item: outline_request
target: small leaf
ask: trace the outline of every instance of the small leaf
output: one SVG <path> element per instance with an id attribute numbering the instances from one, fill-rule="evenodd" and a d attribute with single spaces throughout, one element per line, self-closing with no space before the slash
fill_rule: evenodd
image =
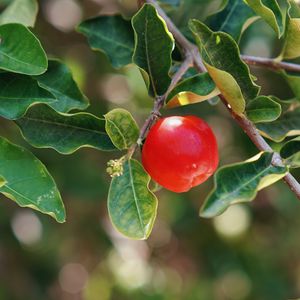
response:
<path id="1" fill-rule="evenodd" d="M 108 57 L 115 68 L 119 68 L 128 64 L 132 63 L 132 58 L 134 47 L 134 35 L 132 27 L 130 21 L 125 21 L 121 16 L 118 15 L 114 16 L 101 16 L 87 20 L 83 22 L 78 26 L 77 30 L 88 38 L 89 46 L 94 50 L 103 51 Z"/>
<path id="2" fill-rule="evenodd" d="M 0 25 L 10 23 L 19 23 L 24 25 L 25 26 L 30 27 L 34 27 L 35 22 L 38 10 L 38 5 L 36 0 L 13 0 L 0 15 Z"/>
<path id="3" fill-rule="evenodd" d="M 300 109 L 299 107 L 292 111 L 288 111 L 282 114 L 280 118 L 279 117 L 276 121 L 269 123 L 261 123 L 257 124 L 257 127 L 261 133 L 261 134 L 270 139 L 277 142 L 281 142 L 285 137 L 299 135 L 300 133 Z"/>
<path id="4" fill-rule="evenodd" d="M 300 137 L 296 137 L 296 138 L 289 141 L 283 145 L 280 151 L 280 154 L 283 159 L 284 159 L 286 164 L 293 168 L 299 168 L 300 166 Z"/>
<path id="5" fill-rule="evenodd" d="M 57 101 L 50 104 L 51 107 L 60 112 L 68 112 L 71 110 L 76 109 L 83 110 L 87 108 L 89 104 L 88 100 L 82 93 L 73 79 L 71 72 L 68 67 L 59 61 L 55 60 L 50 60 L 49 63 L 48 70 L 43 74 L 39 76 L 35 77 L 41 87 L 49 91 L 56 97 Z"/>
<path id="6" fill-rule="evenodd" d="M 266 21 L 273 29 L 276 33 L 279 38 L 283 35 L 284 31 L 284 20 L 279 6 L 276 0 L 244 0 L 253 10 L 256 14 Z"/>
<path id="7" fill-rule="evenodd" d="M 10 199 L 14 201 L 21 207 L 29 207 L 51 216 L 59 222 L 65 222 L 65 209 L 61 197 L 53 179 L 43 164 L 31 153 L 27 150 L 11 143 L 2 137 L 0 137 L 0 176 L 5 180 L 5 184 L 0 187 L 0 192 Z"/>
<path id="8" fill-rule="evenodd" d="M 0 69 L 22 74 L 33 75 L 37 75 L 41 74 L 45 72 L 47 68 L 47 58 L 45 53 L 39 41 L 24 25 L 18 24 L 6 24 L 0 26 Z"/>
<path id="9" fill-rule="evenodd" d="M 17 124 L 21 130 L 24 137 L 32 146 L 39 148 L 52 148 L 62 154 L 70 154 L 83 147 L 90 147 L 105 151 L 116 150 L 105 130 L 105 120 L 96 117 L 88 113 L 65 114 L 57 112 L 46 105 L 36 105 L 27 111 L 26 115 L 22 118 L 16 121 Z"/>
<path id="10" fill-rule="evenodd" d="M 239 41 L 241 35 L 254 21 L 258 19 L 258 18 L 250 8 L 243 1 L 239 0 L 229 0 L 227 4 L 223 10 L 216 14 L 212 16 L 208 19 L 208 24 L 210 28 L 214 31 L 221 31 L 225 32 L 229 34 L 237 41 Z"/>
<path id="11" fill-rule="evenodd" d="M 287 59 L 291 59 L 296 58 L 300 56 L 300 9 L 298 5 L 293 1 L 288 1 L 287 19 L 287 27 L 284 42 L 284 44 L 280 58 Z"/>
<path id="12" fill-rule="evenodd" d="M 41 88 L 35 80 L 28 76 L 3 72 L 4 73 L 0 73 L 0 116 L 9 119 L 15 119 L 19 118 L 24 115 L 27 109 L 31 106 L 38 103 L 53 103 L 57 100 L 52 94 L 45 90 Z"/>
<path id="13" fill-rule="evenodd" d="M 271 122 L 279 118 L 281 114 L 281 105 L 277 102 L 266 96 L 259 96 L 248 103 L 246 111 L 247 112 L 247 116 L 252 122 L 257 123 Z"/>
<path id="14" fill-rule="evenodd" d="M 285 167 L 276 167 L 272 165 L 272 160 L 273 154 L 265 152 L 261 154 L 258 160 L 239 163 L 222 167 L 215 174 L 215 186 L 203 205 L 200 212 L 200 216 L 208 218 L 214 217 L 225 211 L 230 205 L 243 202 L 249 202 L 254 199 L 258 191 L 274 183 L 284 177 L 289 170 Z"/>
<path id="15" fill-rule="evenodd" d="M 110 187 L 108 197 L 108 209 L 110 218 L 116 229 L 127 237 L 140 240 L 145 239 L 150 235 L 156 217 L 157 205 L 158 205 L 156 197 L 149 189 L 150 176 L 145 171 L 140 163 L 133 159 L 124 162 L 123 174 L 120 176 L 113 177 Z"/>
<path id="16" fill-rule="evenodd" d="M 128 149 L 137 142 L 139 135 L 139 128 L 137 124 L 131 114 L 127 111 L 123 109 L 115 109 L 105 114 L 106 126 L 105 124 L 106 131 L 115 146 L 120 150 Z"/>
<path id="17" fill-rule="evenodd" d="M 215 83 L 211 78 L 208 73 L 203 73 L 196 75 L 184 80 L 177 85 L 169 94 L 166 100 L 168 108 L 173 107 L 185 105 L 200 102 L 214 97 L 219 94 L 219 90 L 216 87 Z"/>
<path id="18" fill-rule="evenodd" d="M 171 55 L 174 47 L 174 40 L 172 35 L 168 30 L 165 22 L 158 14 L 155 8 L 149 4 L 145 4 L 137 14 L 132 19 L 132 24 L 135 34 L 135 48 L 133 58 L 134 63 L 140 67 L 144 72 L 141 73 L 145 76 L 145 71 L 149 77 L 151 93 L 155 95 L 161 95 L 165 93 L 170 85 L 171 80 L 169 73 L 172 63 Z"/>
<path id="19" fill-rule="evenodd" d="M 288 84 L 295 96 L 299 99 L 300 99 L 300 74 L 298 73 L 287 72 L 283 70 L 281 70 L 280 73 Z M 300 35 L 300 32 L 299 33 Z"/>
<path id="20" fill-rule="evenodd" d="M 236 43 L 228 34 L 221 32 L 213 32 L 204 24 L 196 20 L 190 21 L 190 28 L 194 34 L 203 60 L 208 72 L 216 84 L 218 88 L 232 108 L 237 114 L 243 113 L 246 105 L 245 100 L 249 100 L 255 98 L 259 91 L 259 87 L 253 83 L 250 75 L 248 66 L 240 59 L 240 55 L 238 47 Z"/>

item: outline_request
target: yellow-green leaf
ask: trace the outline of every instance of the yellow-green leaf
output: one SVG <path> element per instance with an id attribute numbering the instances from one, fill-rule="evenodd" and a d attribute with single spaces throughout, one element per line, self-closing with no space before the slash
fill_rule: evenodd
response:
<path id="1" fill-rule="evenodd" d="M 190 21 L 190 27 L 196 39 L 203 60 L 208 72 L 218 88 L 232 108 L 237 114 L 241 114 L 245 111 L 246 101 L 255 98 L 259 92 L 259 88 L 252 80 L 248 67 L 240 58 L 238 46 L 231 36 L 226 33 L 220 32 L 213 32 L 204 24 L 196 20 Z"/>

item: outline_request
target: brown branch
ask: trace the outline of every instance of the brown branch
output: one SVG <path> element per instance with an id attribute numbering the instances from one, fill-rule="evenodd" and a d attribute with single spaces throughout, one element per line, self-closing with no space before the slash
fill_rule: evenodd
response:
<path id="1" fill-rule="evenodd" d="M 287 71 L 296 72 L 300 72 L 300 65 L 298 64 L 290 63 L 279 61 L 273 60 L 275 59 L 258 57 L 253 56 L 241 55 L 241 57 L 244 61 L 246 64 L 261 67 L 265 67 L 269 69 L 277 71 L 282 69 Z"/>
<path id="2" fill-rule="evenodd" d="M 165 21 L 169 30 L 173 35 L 178 44 L 184 52 L 189 54 L 192 57 L 194 65 L 198 70 L 200 72 L 206 71 L 199 53 L 198 49 L 186 39 L 184 35 L 183 35 L 160 7 L 155 0 L 146 0 L 145 2 L 149 3 L 155 6 L 159 14 Z M 220 95 L 221 100 L 222 100 L 226 107 L 230 112 L 233 118 L 244 131 L 260 151 L 273 151 L 269 144 L 266 141 L 259 133 L 257 129 L 254 124 L 243 115 L 238 115 L 234 113 L 224 97 L 225 96 Z M 295 71 L 295 65 L 286 63 L 271 61 L 269 59 L 257 58 L 250 57 L 244 56 L 243 59 L 249 63 L 266 66 L 273 69 L 277 69 L 285 67 L 286 70 L 291 70 Z M 298 199 L 300 199 L 300 185 L 294 177 L 289 173 L 284 177 L 284 180 L 293 192 L 294 192 Z M 282 166 L 282 160 L 277 152 L 273 159 L 272 164 L 276 166 Z"/>

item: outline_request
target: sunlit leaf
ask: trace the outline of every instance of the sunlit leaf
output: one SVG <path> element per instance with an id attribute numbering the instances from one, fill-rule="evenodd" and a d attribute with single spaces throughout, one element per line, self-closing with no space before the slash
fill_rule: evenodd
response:
<path id="1" fill-rule="evenodd" d="M 29 207 L 51 216 L 59 222 L 65 222 L 65 209 L 58 190 L 53 179 L 43 164 L 31 153 L 25 149 L 9 142 L 0 136 L 0 177 L 5 180 L 5 184 L 0 187 L 0 192 L 10 199 L 14 201 L 21 207 Z"/>
<path id="2" fill-rule="evenodd" d="M 300 133 L 300 109 L 299 107 L 294 110 L 283 113 L 280 118 L 279 117 L 276 121 L 269 123 L 261 123 L 257 124 L 257 128 L 260 130 L 261 134 L 274 141 L 278 142 L 283 141 L 285 137 L 299 135 Z"/>
<path id="3" fill-rule="evenodd" d="M 287 25 L 283 49 L 280 58 L 287 59 L 292 59 L 300 56 L 300 9 L 298 5 L 293 1 L 288 1 L 289 9 L 288 7 L 287 16 Z"/>
<path id="4" fill-rule="evenodd" d="M 133 57 L 133 62 L 143 70 L 143 75 L 147 74 L 150 82 L 150 90 L 153 95 L 161 95 L 165 93 L 170 85 L 171 80 L 169 73 L 172 63 L 171 56 L 174 46 L 174 40 L 171 34 L 168 30 L 164 20 L 159 16 L 155 8 L 151 5 L 145 4 L 142 8 L 132 19 L 132 23 L 135 33 L 135 49 Z"/>
<path id="5" fill-rule="evenodd" d="M 112 222 L 116 229 L 129 238 L 138 239 L 146 239 L 150 234 L 156 217 L 157 205 L 157 199 L 153 193 L 149 189 L 150 176 L 145 171 L 140 163 L 135 160 L 131 159 L 124 162 L 122 175 L 113 178 L 110 186 L 108 198 L 108 205 L 109 215 Z"/>
<path id="6" fill-rule="evenodd" d="M 200 102 L 214 97 L 219 94 L 219 90 L 216 87 L 215 83 L 211 78 L 208 73 L 203 73 L 191 77 L 184 80 L 177 85 L 169 94 L 166 100 L 167 102 L 167 107 L 173 107 L 185 105 Z"/>
<path id="7" fill-rule="evenodd" d="M 262 153 L 258 160 L 239 163 L 222 167 L 216 173 L 214 178 L 215 180 L 215 186 L 203 205 L 200 212 L 200 216 L 208 218 L 217 216 L 226 210 L 230 205 L 242 202 L 248 202 L 254 199 L 258 191 L 274 183 L 285 176 L 288 171 L 287 167 L 272 166 L 272 161 L 273 153 Z"/>
<path id="8" fill-rule="evenodd" d="M 82 93 L 73 79 L 71 72 L 67 66 L 59 61 L 55 60 L 50 60 L 49 65 L 47 71 L 43 74 L 39 76 L 35 77 L 41 87 L 49 91 L 56 97 L 57 100 L 49 105 L 59 112 L 69 112 L 70 110 L 77 109 L 82 110 L 87 108 L 89 104 L 88 100 Z"/>
<path id="9" fill-rule="evenodd" d="M 83 22 L 78 26 L 77 30 L 81 33 L 85 35 L 88 39 L 89 44 L 93 50 L 97 50 L 102 51 L 106 54 L 115 68 L 119 68 L 128 64 L 132 63 L 132 58 L 134 47 L 134 35 L 132 27 L 130 21 L 124 20 L 121 16 L 117 15 L 115 16 L 101 16 L 87 20 Z"/>
<path id="10" fill-rule="evenodd" d="M 276 0 L 244 0 L 253 10 L 256 14 L 266 21 L 273 29 L 275 31 L 279 38 L 283 35 L 284 31 L 284 21 L 282 13 L 280 8 Z"/>
<path id="11" fill-rule="evenodd" d="M 4 73 L 0 73 L 0 116 L 9 119 L 15 119 L 19 118 L 24 115 L 27 109 L 31 106 L 38 103 L 53 103 L 57 100 L 52 94 L 45 90 L 40 87 L 36 81 L 30 77 L 25 75 L 15 74 L 3 72 Z"/>
<path id="12" fill-rule="evenodd" d="M 208 72 L 216 84 L 218 88 L 232 108 L 238 115 L 244 112 L 246 104 L 245 100 L 249 100 L 255 98 L 259 91 L 259 87 L 253 83 L 248 66 L 240 59 L 240 55 L 238 47 L 235 41 L 228 34 L 221 32 L 213 32 L 204 24 L 196 20 L 190 21 L 190 27 L 196 39 L 199 49 Z"/>
<path id="13" fill-rule="evenodd" d="M 123 109 L 114 109 L 105 115 L 106 124 L 105 126 L 107 134 L 109 135 L 114 145 L 120 150 L 127 149 L 131 146 L 136 143 L 139 136 L 139 129 L 137 124 L 130 113 Z"/>
<path id="14" fill-rule="evenodd" d="M 38 10 L 38 5 L 36 0 L 15 0 L 11 2 L 1 14 L 0 17 L 0 25 L 10 23 L 19 23 L 25 25 L 23 26 L 32 27 L 34 26 Z"/>
<path id="15" fill-rule="evenodd" d="M 28 110 L 24 117 L 16 121 L 17 125 L 19 126 L 24 137 L 32 146 L 39 148 L 52 148 L 63 154 L 70 154 L 82 147 L 91 147 L 100 150 L 107 151 L 116 150 L 105 130 L 105 120 L 88 113 L 63 114 L 57 112 L 46 105 L 36 105 Z"/>
<path id="16" fill-rule="evenodd" d="M 24 25 L 18 24 L 5 24 L 0 26 L 0 69 L 22 74 L 33 75 L 38 75 L 44 73 L 46 70 L 48 65 L 46 55 L 39 41 Z"/>
<path id="17" fill-rule="evenodd" d="M 274 121 L 274 120 L 278 119 L 281 114 L 281 105 L 277 102 L 273 100 L 269 97 L 264 96 L 260 96 L 250 101 L 247 105 L 246 111 L 248 119 L 255 123 L 270 122 Z"/>

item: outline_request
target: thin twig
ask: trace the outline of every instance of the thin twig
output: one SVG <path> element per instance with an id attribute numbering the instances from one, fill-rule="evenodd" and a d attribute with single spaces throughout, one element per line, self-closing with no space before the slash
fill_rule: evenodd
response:
<path id="1" fill-rule="evenodd" d="M 145 2 L 149 3 L 155 6 L 159 14 L 165 21 L 169 30 L 173 35 L 178 44 L 184 53 L 188 53 L 192 56 L 195 68 L 196 67 L 200 73 L 206 70 L 204 66 L 198 50 L 199 49 L 195 50 L 195 46 L 188 41 L 185 37 L 178 29 L 174 24 L 166 15 L 155 0 L 146 0 Z M 253 123 L 244 116 L 241 116 L 234 113 L 224 97 L 225 96 L 220 95 L 221 100 L 222 100 L 234 119 L 238 124 L 245 132 L 252 141 L 260 151 L 273 151 L 272 149 L 263 137 L 259 133 L 257 129 Z M 247 57 L 243 57 L 246 61 L 248 58 L 248 63 L 255 61 L 257 65 L 262 65 L 276 69 L 285 67 L 285 69 L 295 71 L 296 67 L 292 64 L 275 62 L 275 61 L 271 63 L 268 59 L 262 59 Z M 297 197 L 300 199 L 300 185 L 294 177 L 289 173 L 284 177 L 284 180 Z M 277 153 L 274 160 L 273 158 L 272 164 L 276 166 L 282 166 L 282 158 Z"/>
<path id="2" fill-rule="evenodd" d="M 262 66 L 275 71 L 280 70 L 284 70 L 294 72 L 300 72 L 300 65 L 298 64 L 290 63 L 279 61 L 273 60 L 275 59 L 258 57 L 253 56 L 241 55 L 241 57 L 244 61 L 246 63 L 249 65 L 260 66 L 258 67 Z"/>
<path id="3" fill-rule="evenodd" d="M 127 156 L 130 157 L 132 156 L 138 146 L 141 145 L 147 134 L 150 128 L 153 126 L 157 119 L 160 115 L 160 111 L 164 105 L 165 103 L 166 98 L 169 93 L 177 84 L 192 64 L 193 60 L 192 56 L 186 56 L 186 58 L 173 76 L 169 87 L 167 91 L 164 95 L 158 96 L 155 99 L 154 103 L 153 108 L 148 117 L 144 123 L 141 129 L 139 137 L 137 143 L 131 147 L 128 151 Z"/>

